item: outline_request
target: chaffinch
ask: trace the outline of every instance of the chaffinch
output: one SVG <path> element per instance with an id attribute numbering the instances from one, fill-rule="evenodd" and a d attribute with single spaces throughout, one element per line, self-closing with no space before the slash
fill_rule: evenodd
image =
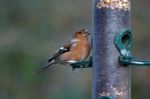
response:
<path id="1" fill-rule="evenodd" d="M 58 64 L 68 65 L 75 62 L 85 60 L 89 55 L 91 48 L 90 43 L 88 39 L 88 35 L 91 34 L 86 30 L 80 30 L 76 32 L 75 32 L 73 36 L 70 40 L 70 41 L 65 44 L 65 45 L 61 47 L 48 59 L 46 64 L 40 67 L 36 72 L 39 73 L 47 69 L 47 68 L 53 64 L 60 63 Z"/>

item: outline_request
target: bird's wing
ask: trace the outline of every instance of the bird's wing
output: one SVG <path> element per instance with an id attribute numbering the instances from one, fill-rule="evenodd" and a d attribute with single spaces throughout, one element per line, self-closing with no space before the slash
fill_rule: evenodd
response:
<path id="1" fill-rule="evenodd" d="M 77 42 L 71 40 L 69 41 L 68 42 L 64 44 L 65 45 L 61 47 L 47 60 L 50 61 L 56 58 L 62 54 L 66 53 L 66 52 L 70 51 L 70 50 L 74 43 L 75 44 Z"/>
<path id="2" fill-rule="evenodd" d="M 39 73 L 45 70 L 50 66 L 51 66 L 51 65 L 56 63 L 55 59 L 62 54 L 68 52 L 72 46 L 75 42 L 70 41 L 68 42 L 63 46 L 58 49 L 48 60 L 49 61 L 46 61 L 44 65 L 42 65 L 38 70 L 37 68 L 36 73 Z"/>

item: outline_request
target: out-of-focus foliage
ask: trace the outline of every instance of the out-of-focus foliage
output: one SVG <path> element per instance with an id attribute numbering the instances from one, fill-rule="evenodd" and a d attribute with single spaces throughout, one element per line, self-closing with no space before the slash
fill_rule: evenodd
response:
<path id="1" fill-rule="evenodd" d="M 133 51 L 134 55 L 140 59 L 150 60 L 150 19 L 149 21 L 150 15 L 150 1 L 148 0 L 143 0 L 139 1 L 135 0 L 132 0 L 132 21 L 133 39 L 134 39 L 133 46 Z M 148 67 L 133 67 L 132 70 L 132 99 L 149 99 L 150 97 L 150 93 L 149 95 L 150 89 L 150 81 L 149 76 L 148 76 L 150 72 L 150 68 Z"/>
<path id="2" fill-rule="evenodd" d="M 57 65 L 54 67 L 39 75 L 32 74 L 40 63 L 44 60 L 59 47 L 70 38 L 74 31 L 83 28 L 91 30 L 92 18 L 92 0 L 81 1 L 83 0 L 0 0 L 0 99 L 91 99 L 91 69 L 79 70 L 72 71 L 71 67 Z M 132 25 L 134 40 L 133 52 L 136 56 L 147 59 L 150 59 L 150 53 L 149 55 L 150 45 L 149 41 L 150 35 L 150 29 L 149 31 L 150 23 L 149 19 L 150 15 L 149 7 L 150 1 L 148 0 L 141 0 L 143 1 L 132 0 Z M 132 69 L 132 93 L 133 99 L 149 99 L 150 81 L 148 76 L 150 72 L 150 68 L 138 68 L 136 67 Z"/>

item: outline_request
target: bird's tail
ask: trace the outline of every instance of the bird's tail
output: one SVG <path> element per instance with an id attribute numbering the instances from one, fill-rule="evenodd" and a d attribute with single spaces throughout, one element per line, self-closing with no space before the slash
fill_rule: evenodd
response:
<path id="1" fill-rule="evenodd" d="M 57 63 L 56 62 L 53 58 L 50 62 L 50 60 L 46 62 L 47 63 L 43 65 L 34 72 L 36 73 L 40 73 L 44 71 L 53 64 Z"/>
<path id="2" fill-rule="evenodd" d="M 58 63 L 56 62 L 57 58 L 58 56 L 59 58 L 59 56 L 67 51 L 67 49 L 59 49 L 58 52 L 57 52 L 49 58 L 47 62 L 45 63 L 47 64 L 42 65 L 40 68 L 35 71 L 35 73 L 40 73 L 47 69 L 49 67 L 53 64 Z"/>

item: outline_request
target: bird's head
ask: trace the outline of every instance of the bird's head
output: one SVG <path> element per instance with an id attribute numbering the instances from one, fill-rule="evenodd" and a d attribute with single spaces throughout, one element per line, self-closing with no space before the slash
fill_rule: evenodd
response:
<path id="1" fill-rule="evenodd" d="M 80 30 L 76 32 L 75 31 L 74 37 L 77 38 L 87 38 L 88 34 L 89 36 L 90 34 L 88 30 L 82 30 L 84 29 Z"/>

